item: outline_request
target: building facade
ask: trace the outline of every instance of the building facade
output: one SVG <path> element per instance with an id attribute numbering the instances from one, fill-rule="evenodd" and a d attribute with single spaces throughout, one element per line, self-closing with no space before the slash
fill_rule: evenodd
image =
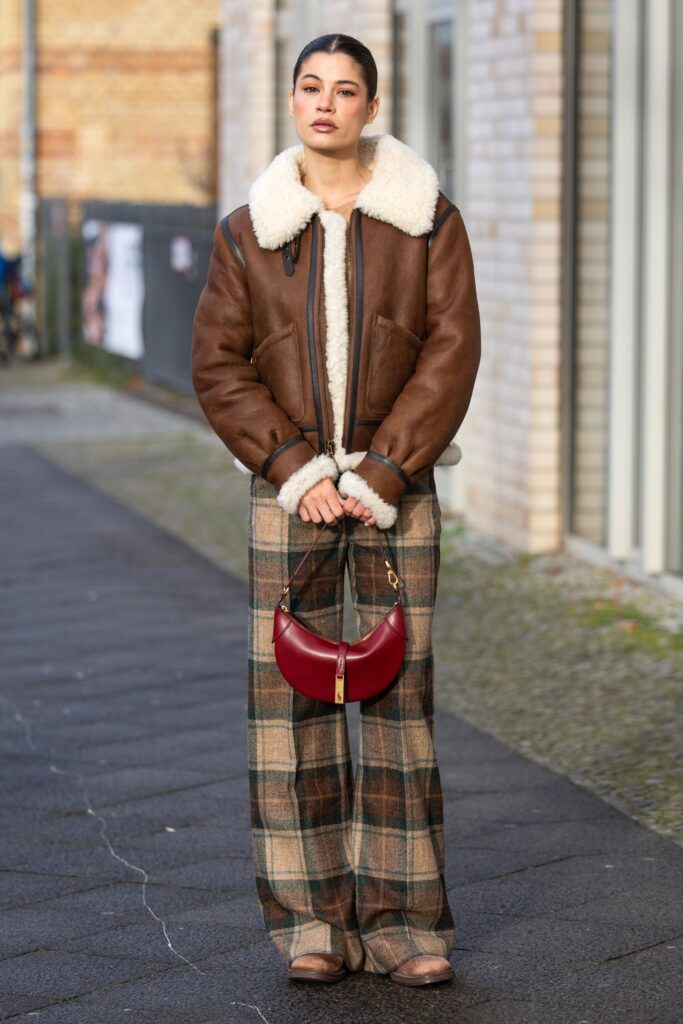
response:
<path id="1" fill-rule="evenodd" d="M 34 93 L 35 190 L 39 201 L 57 197 L 73 203 L 92 201 L 202 205 L 215 202 L 217 153 L 217 35 L 219 0 L 198 4 L 188 0 L 128 0 L 120 4 L 74 0 L 3 0 L 0 33 L 0 248 L 14 255 L 22 248 L 22 191 L 21 154 L 27 143 L 26 92 Z M 29 83 L 28 52 L 34 52 L 33 84 Z"/>
<path id="2" fill-rule="evenodd" d="M 670 0 L 392 0 L 365 5 L 339 0 L 323 5 L 297 0 L 222 0 L 219 207 L 224 212 L 246 201 L 249 184 L 279 150 L 297 142 L 286 106 L 292 71 L 299 50 L 316 35 L 341 30 L 360 38 L 372 51 L 379 69 L 380 112 L 369 131 L 388 131 L 418 149 L 439 171 L 442 187 L 463 213 L 472 244 L 482 319 L 482 362 L 471 406 L 458 438 L 464 454 L 459 466 L 437 470 L 444 504 L 464 514 L 471 526 L 523 552 L 543 552 L 565 547 L 683 595 L 683 215 L 682 203 L 683 5 Z"/>
<path id="3" fill-rule="evenodd" d="M 0 251 L 11 258 L 21 256 L 21 273 L 32 295 L 37 349 L 43 354 L 79 350 L 85 357 L 127 360 L 126 367 L 153 381 L 191 391 L 189 352 L 192 317 L 208 262 L 217 203 L 218 49 L 219 0 L 198 4 L 188 0 L 128 0 L 115 4 L 93 0 L 2 0 L 0 20 Z"/>

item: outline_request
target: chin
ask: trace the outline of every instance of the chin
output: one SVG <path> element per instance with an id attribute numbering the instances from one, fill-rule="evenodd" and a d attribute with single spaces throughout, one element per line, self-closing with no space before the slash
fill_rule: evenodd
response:
<path id="1" fill-rule="evenodd" d="M 313 127 L 306 129 L 306 134 L 310 137 L 318 141 L 327 142 L 333 139 L 338 140 L 341 133 L 341 129 L 337 129 L 336 131 L 327 133 L 321 132 L 317 132 Z"/>
<path id="2" fill-rule="evenodd" d="M 351 135 L 350 138 L 348 132 L 341 129 L 330 133 L 319 133 L 311 128 L 306 132 L 305 139 L 311 148 L 318 148 L 322 150 L 335 149 L 346 149 L 356 141 L 355 136 Z"/>

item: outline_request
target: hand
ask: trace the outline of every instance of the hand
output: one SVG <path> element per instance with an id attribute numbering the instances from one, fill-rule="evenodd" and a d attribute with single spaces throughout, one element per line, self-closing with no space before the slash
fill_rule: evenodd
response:
<path id="1" fill-rule="evenodd" d="M 318 523 L 323 520 L 327 523 L 335 523 L 344 515 L 351 515 L 364 521 L 365 525 L 375 525 L 375 519 L 371 512 L 361 501 L 350 496 L 342 498 L 331 478 L 324 478 L 306 492 L 300 502 L 298 512 L 304 522 L 313 521 Z"/>
<path id="2" fill-rule="evenodd" d="M 375 525 L 376 521 L 370 509 L 365 506 L 360 499 L 355 499 L 352 495 L 345 498 L 341 498 L 341 503 L 346 514 L 351 515 L 362 520 L 366 526 Z"/>

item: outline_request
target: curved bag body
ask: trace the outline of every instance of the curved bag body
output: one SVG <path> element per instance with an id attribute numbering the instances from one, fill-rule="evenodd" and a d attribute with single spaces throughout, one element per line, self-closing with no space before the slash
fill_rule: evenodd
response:
<path id="1" fill-rule="evenodd" d="M 334 702 L 336 666 L 340 643 L 312 633 L 291 613 L 285 611 L 278 605 L 275 610 L 273 625 L 273 640 L 278 667 L 290 684 L 305 695 L 324 701 Z M 347 647 L 344 687 L 344 702 L 366 699 L 381 691 L 392 682 L 401 669 L 407 636 L 402 605 L 398 600 L 374 629 Z"/>

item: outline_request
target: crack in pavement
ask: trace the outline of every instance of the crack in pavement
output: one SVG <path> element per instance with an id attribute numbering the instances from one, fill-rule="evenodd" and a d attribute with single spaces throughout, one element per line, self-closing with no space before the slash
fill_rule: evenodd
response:
<path id="1" fill-rule="evenodd" d="M 106 846 L 111 857 L 142 876 L 141 887 L 142 902 L 145 909 L 161 927 L 167 947 L 179 960 L 191 967 L 199 974 L 210 979 L 209 975 L 174 947 L 168 934 L 166 921 L 158 916 L 147 900 L 146 891 L 149 876 L 145 869 L 132 863 L 117 853 L 111 843 L 106 833 L 107 819 L 92 806 L 87 781 L 84 775 L 78 771 L 60 769 L 58 765 L 50 763 L 48 767 L 51 773 L 75 778 L 82 790 L 87 814 L 100 821 L 100 835 Z M 21 709 L 12 701 L 0 694 L 0 702 L 12 711 L 11 717 L 23 728 L 26 742 L 30 749 L 40 758 L 50 758 L 55 756 L 53 747 L 47 747 L 48 753 L 42 752 L 33 740 L 31 723 L 22 713 Z M 258 1006 L 232 1000 L 232 1005 L 239 1005 L 254 1009 L 265 1024 L 269 1024 Z M 7 1020 L 12 1018 L 4 1015 L 2 1019 Z M 214 998 L 209 993 L 209 998 Z"/>
<path id="2" fill-rule="evenodd" d="M 683 933 L 679 933 L 671 937 L 643 946 L 632 950 L 596 961 L 595 964 L 604 964 L 624 959 L 641 952 L 661 946 L 673 949 L 678 948 L 670 944 L 683 938 Z"/>

